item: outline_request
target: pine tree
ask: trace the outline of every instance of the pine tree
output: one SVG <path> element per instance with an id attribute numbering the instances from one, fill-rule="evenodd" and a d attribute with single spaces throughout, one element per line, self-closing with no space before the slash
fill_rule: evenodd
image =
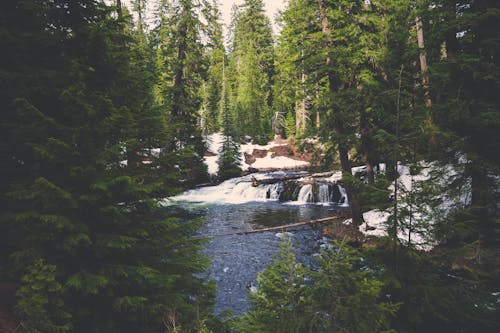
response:
<path id="1" fill-rule="evenodd" d="M 463 187 L 470 181 L 471 191 L 471 200 L 467 210 L 471 217 L 468 222 L 456 221 L 458 227 L 467 225 L 474 232 L 467 237 L 466 243 L 478 240 L 491 246 L 498 245 L 498 237 L 499 225 L 495 218 L 498 182 L 499 162 L 494 141 L 498 142 L 499 115 L 500 100 L 495 92 L 499 85 L 498 72 L 499 67 L 498 54 L 500 43 L 494 32 L 498 27 L 498 20 L 500 9 L 498 3 L 490 1 L 473 2 L 447 1 L 440 1 L 438 8 L 425 8 L 423 17 L 428 18 L 431 41 L 433 49 L 430 71 L 436 78 L 431 83 L 435 123 L 441 131 L 438 144 L 434 150 L 435 156 L 445 163 L 450 163 L 460 170 L 466 162 L 461 177 L 454 183 Z M 451 223 L 448 227 L 454 228 Z"/>
<path id="2" fill-rule="evenodd" d="M 130 20 L 125 10 L 117 21 L 112 8 L 91 2 L 72 3 L 68 11 L 53 3 L 23 2 L 21 6 L 7 6 L 6 11 L 2 10 L 2 21 L 13 23 L 1 27 L 2 31 L 12 34 L 1 70 L 16 79 L 2 92 L 1 101 L 7 112 L 2 149 L 10 165 L 7 171 L 9 182 L 2 185 L 0 226 L 2 241 L 0 277 L 19 282 L 17 313 L 31 329 L 44 332 L 68 331 L 83 332 L 149 332 L 161 330 L 165 313 L 177 313 L 178 319 L 188 329 L 196 324 L 193 320 L 203 309 L 210 310 L 207 301 L 211 288 L 196 274 L 204 271 L 208 262 L 197 254 L 201 244 L 190 237 L 202 221 L 179 221 L 158 205 L 154 196 L 170 189 L 160 189 L 164 177 L 158 177 L 158 160 L 149 163 L 141 155 L 136 165 L 125 167 L 129 150 L 147 153 L 159 143 L 165 143 L 163 123 L 151 104 L 148 86 L 148 70 L 141 57 L 145 56 L 131 34 Z M 19 30 L 15 22 L 22 16 L 30 23 Z M 35 50 L 41 46 L 30 39 L 47 43 L 42 53 Z M 165 176 L 173 178 L 168 168 L 164 168 Z M 145 131 L 141 126 L 157 122 Z M 16 148 L 6 144 L 17 142 Z M 34 75 L 42 81 L 32 81 Z"/>
<path id="3" fill-rule="evenodd" d="M 230 111 L 229 96 L 225 75 L 225 70 L 223 70 L 222 95 L 220 102 L 220 111 L 221 123 L 223 131 L 224 140 L 220 148 L 218 162 L 219 167 L 218 176 L 219 180 L 224 180 L 241 175 L 241 155 L 239 145 L 235 138 L 234 122 Z"/>
<path id="4" fill-rule="evenodd" d="M 253 306 L 251 310 L 243 316 L 240 324 L 243 332 L 343 332 L 347 331 L 358 332 L 372 332 L 390 328 L 391 318 L 399 307 L 382 298 L 383 283 L 373 270 L 366 267 L 362 269 L 361 253 L 342 243 L 336 243 L 336 248 L 323 252 L 318 262 L 318 270 L 314 271 L 297 263 L 289 240 L 284 240 L 271 264 L 263 272 L 258 275 L 257 292 L 249 294 Z"/>
<path id="5" fill-rule="evenodd" d="M 273 113 L 271 109 L 273 97 L 271 93 L 272 89 L 273 67 L 274 58 L 272 32 L 269 20 L 265 15 L 262 0 L 248 0 L 243 3 L 239 12 L 235 13 L 232 51 L 230 55 L 230 72 L 233 73 L 230 79 L 234 93 L 234 100 L 230 103 L 235 106 L 235 126 L 238 136 L 249 135 L 260 142 L 266 142 L 271 135 L 272 119 Z"/>
<path id="6" fill-rule="evenodd" d="M 207 72 L 207 77 L 202 87 L 203 95 L 202 118 L 201 120 L 203 124 L 202 128 L 206 134 L 212 133 L 220 129 L 219 116 L 219 106 L 222 95 L 223 68 L 227 62 L 222 31 L 222 24 L 219 22 L 220 14 L 216 1 L 213 1 L 207 9 L 207 36 L 209 40 L 208 44 L 205 48 L 209 66 Z"/>
<path id="7" fill-rule="evenodd" d="M 199 39 L 203 30 L 202 15 L 207 4 L 203 1 L 197 1 L 185 0 L 174 2 L 164 0 L 159 4 L 158 13 L 158 23 L 154 30 L 156 49 L 156 79 L 155 98 L 157 102 L 157 107 L 167 120 L 170 141 L 164 148 L 164 153 L 163 163 L 167 166 L 172 159 L 176 161 L 173 168 L 178 170 L 183 184 L 192 184 L 207 178 L 206 166 L 203 162 L 203 155 L 206 149 L 203 143 L 198 119 L 201 102 L 199 88 L 202 84 L 206 69 L 203 54 L 203 45 Z"/>
<path id="8" fill-rule="evenodd" d="M 249 294 L 253 308 L 242 317 L 242 332 L 268 332 L 287 333 L 310 332 L 314 326 L 313 322 L 314 314 L 311 302 L 310 288 L 307 284 L 306 279 L 310 273 L 308 269 L 296 262 L 292 249 L 290 240 L 284 240 L 280 245 L 278 252 L 271 263 L 257 278 L 257 292 Z"/>
<path id="9" fill-rule="evenodd" d="M 319 270 L 312 276 L 315 280 L 313 297 L 318 302 L 317 306 L 322 316 L 320 323 L 321 330 L 325 332 L 341 332 L 345 331 L 362 332 L 368 332 L 381 331 L 390 328 L 391 320 L 399 306 L 390 302 L 382 297 L 382 292 L 384 284 L 377 275 L 375 268 L 362 267 L 362 257 L 360 252 L 342 243 L 336 243 L 336 248 L 322 253 L 322 257 L 318 260 Z"/>
<path id="10" fill-rule="evenodd" d="M 40 259 L 27 268 L 27 272 L 22 279 L 23 285 L 17 292 L 18 299 L 16 308 L 25 329 L 29 332 L 70 332 L 72 329 L 70 320 L 71 316 L 64 308 L 64 301 L 62 297 L 63 292 L 61 284 L 56 280 L 56 266 L 52 265 L 47 265 Z"/>

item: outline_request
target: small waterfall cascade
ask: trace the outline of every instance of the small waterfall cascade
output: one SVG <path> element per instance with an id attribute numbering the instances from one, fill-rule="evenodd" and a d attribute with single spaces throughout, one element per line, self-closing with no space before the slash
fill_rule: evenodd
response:
<path id="1" fill-rule="evenodd" d="M 313 185 L 309 184 L 307 184 L 301 187 L 299 192 L 297 201 L 301 203 L 310 203 L 314 202 L 313 187 Z"/>
<path id="2" fill-rule="evenodd" d="M 339 201 L 340 206 L 343 207 L 348 207 L 349 205 L 349 203 L 346 190 L 343 187 L 339 186 L 339 190 L 341 195 L 341 199 Z"/>
<path id="3" fill-rule="evenodd" d="M 321 203 L 327 203 L 332 202 L 331 197 L 331 195 L 330 184 L 326 183 L 321 183 L 319 184 L 318 185 L 318 199 L 317 201 Z"/>
<path id="4" fill-rule="evenodd" d="M 280 193 L 282 193 L 284 189 L 284 187 L 283 183 L 279 182 L 278 183 L 272 184 L 272 185 L 268 187 L 267 192 L 266 198 L 272 200 L 279 200 L 280 198 Z"/>
<path id="5" fill-rule="evenodd" d="M 334 204 L 338 204 L 344 207 L 349 206 L 345 189 L 340 185 L 335 182 L 326 180 L 318 181 L 299 177 L 290 179 L 289 174 L 281 172 L 280 174 L 273 173 L 257 174 L 231 179 L 224 182 L 216 186 L 203 187 L 187 191 L 179 195 L 165 200 L 230 204 L 237 204 L 256 201 L 272 201 L 289 202 L 299 204 L 320 204 L 325 205 Z M 253 183 L 258 176 L 258 184 Z"/>

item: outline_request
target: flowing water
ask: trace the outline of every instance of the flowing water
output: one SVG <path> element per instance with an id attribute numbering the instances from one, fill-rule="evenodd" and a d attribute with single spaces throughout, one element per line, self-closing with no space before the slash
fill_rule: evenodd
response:
<path id="1" fill-rule="evenodd" d="M 206 216 L 206 222 L 198 232 L 201 236 L 213 237 L 206 246 L 204 252 L 213 262 L 208 276 L 217 283 L 217 290 L 215 314 L 230 309 L 237 315 L 249 309 L 247 294 L 255 285 L 258 272 L 262 271 L 270 262 L 275 254 L 280 241 L 285 236 L 291 239 L 298 261 L 310 266 L 314 265 L 314 257 L 327 242 L 317 229 L 307 226 L 276 232 L 277 231 L 242 235 L 215 236 L 219 235 L 310 220 L 334 215 L 339 206 L 347 202 L 342 188 L 334 183 L 320 182 L 313 184 L 301 184 L 302 179 L 287 180 L 281 181 L 279 177 L 290 176 L 290 173 L 253 174 L 254 179 L 275 179 L 275 183 L 252 186 L 252 178 L 248 176 L 229 180 L 217 186 L 207 187 L 191 190 L 169 200 L 169 204 L 173 204 L 193 214 Z"/>

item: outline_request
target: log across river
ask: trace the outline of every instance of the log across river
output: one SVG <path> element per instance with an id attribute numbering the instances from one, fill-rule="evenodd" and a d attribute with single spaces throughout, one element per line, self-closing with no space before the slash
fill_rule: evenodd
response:
<path id="1" fill-rule="evenodd" d="M 332 216 L 324 218 L 311 220 L 307 221 L 288 224 L 265 228 L 261 228 L 245 231 L 229 233 L 218 234 L 207 236 L 212 238 L 215 237 L 219 237 L 239 235 L 246 235 L 250 234 L 267 232 L 278 231 L 285 231 L 289 229 L 308 225 L 312 225 L 335 221 L 336 220 L 343 219 L 343 217 L 335 215 L 336 216 Z M 204 236 L 196 236 L 199 237 L 206 237 Z"/>

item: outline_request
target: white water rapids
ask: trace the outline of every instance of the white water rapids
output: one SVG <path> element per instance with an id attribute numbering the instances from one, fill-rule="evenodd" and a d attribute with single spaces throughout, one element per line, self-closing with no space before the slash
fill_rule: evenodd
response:
<path id="1" fill-rule="evenodd" d="M 187 191 L 168 200 L 178 201 L 212 203 L 221 204 L 239 204 L 251 202 L 282 201 L 291 204 L 297 205 L 314 203 L 324 205 L 336 204 L 344 207 L 349 206 L 345 189 L 341 186 L 332 182 L 318 182 L 314 184 L 302 184 L 301 179 L 289 180 L 282 180 L 279 178 L 287 175 L 282 172 L 275 172 L 273 173 L 267 173 L 255 174 L 228 180 L 218 185 L 199 188 Z M 261 184 L 255 187 L 252 183 L 252 177 L 261 180 L 266 180 L 273 179 L 275 182 L 271 184 Z M 333 194 L 333 187 L 337 187 L 340 194 L 340 198 L 336 198 Z M 288 190 L 288 194 L 284 193 Z"/>

